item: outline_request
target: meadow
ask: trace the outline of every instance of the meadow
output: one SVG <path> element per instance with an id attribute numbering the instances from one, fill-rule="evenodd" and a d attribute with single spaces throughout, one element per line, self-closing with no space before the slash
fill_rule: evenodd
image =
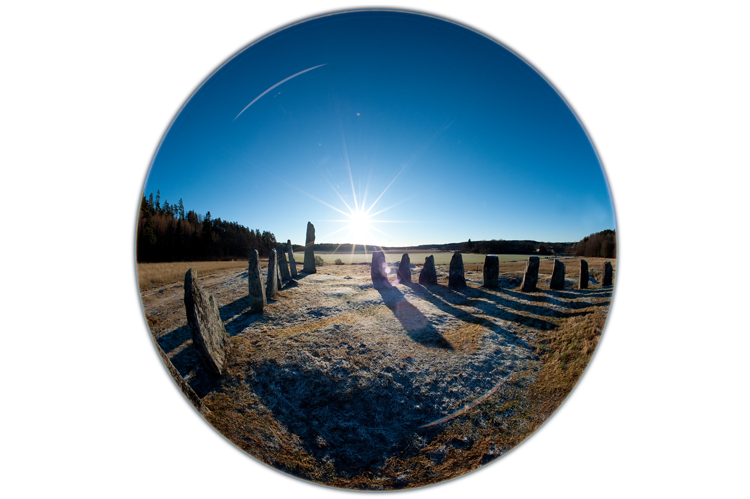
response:
<path id="1" fill-rule="evenodd" d="M 412 252 L 401 250 L 389 250 L 384 252 L 388 263 L 398 264 L 403 254 L 408 253 L 412 264 L 423 266 L 425 258 L 431 255 L 434 256 L 436 265 L 448 265 L 453 255 L 453 251 L 418 251 Z M 338 258 L 345 264 L 355 264 L 370 263 L 372 259 L 371 252 L 366 254 L 358 252 L 353 254 L 349 253 L 316 251 L 314 255 L 322 257 L 326 264 L 334 264 Z M 476 254 L 462 253 L 462 256 L 464 264 L 483 264 L 486 256 L 482 254 Z M 529 255 L 511 254 L 498 255 L 500 262 L 516 261 L 527 260 Z M 296 262 L 303 262 L 304 258 L 304 252 L 295 252 L 294 257 Z"/>

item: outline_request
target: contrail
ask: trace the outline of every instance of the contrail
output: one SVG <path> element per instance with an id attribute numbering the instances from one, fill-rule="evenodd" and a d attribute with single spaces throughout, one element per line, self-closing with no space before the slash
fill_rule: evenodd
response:
<path id="1" fill-rule="evenodd" d="M 252 101 L 235 117 L 233 121 L 237 119 L 240 115 L 259 99 L 272 90 L 282 84 L 291 79 L 304 73 L 325 65 L 325 63 L 320 65 L 309 68 L 301 71 L 284 79 L 272 86 L 262 93 Z"/>

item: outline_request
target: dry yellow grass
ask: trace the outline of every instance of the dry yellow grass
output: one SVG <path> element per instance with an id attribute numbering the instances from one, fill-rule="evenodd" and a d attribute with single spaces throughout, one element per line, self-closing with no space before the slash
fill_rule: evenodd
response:
<path id="1" fill-rule="evenodd" d="M 221 270 L 247 267 L 248 263 L 244 261 L 208 261 L 204 262 L 178 262 L 156 263 L 137 263 L 137 274 L 140 291 L 145 291 L 154 287 L 176 282 L 182 282 L 187 271 L 191 268 L 202 275 Z"/>

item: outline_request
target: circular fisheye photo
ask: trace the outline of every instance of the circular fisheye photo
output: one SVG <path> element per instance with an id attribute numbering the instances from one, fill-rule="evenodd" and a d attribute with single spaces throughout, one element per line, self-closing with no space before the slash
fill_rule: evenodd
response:
<path id="1" fill-rule="evenodd" d="M 496 41 L 457 23 L 417 13 L 375 10 L 330 14 L 293 24 L 252 43 L 217 68 L 186 101 L 162 138 L 144 182 L 136 228 L 137 278 L 145 320 L 161 358 L 183 395 L 214 429 L 252 457 L 284 473 L 322 485 L 355 490 L 390 490 L 420 487 L 455 478 L 489 464 L 515 448 L 545 423 L 574 389 L 598 347 L 611 306 L 617 265 L 615 211 L 605 173 L 585 130 L 563 98 L 533 67 Z"/>

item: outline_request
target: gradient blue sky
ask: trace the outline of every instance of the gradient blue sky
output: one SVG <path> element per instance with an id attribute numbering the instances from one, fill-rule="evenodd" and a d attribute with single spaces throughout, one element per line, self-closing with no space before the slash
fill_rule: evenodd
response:
<path id="1" fill-rule="evenodd" d="M 181 197 L 187 209 L 274 233 L 278 239 L 303 244 L 307 220 L 314 223 L 318 242 L 349 242 L 394 246 L 490 239 L 529 239 L 541 241 L 576 241 L 596 231 L 615 228 L 614 210 L 604 174 L 585 132 L 563 100 L 536 71 L 502 46 L 468 29 L 431 17 L 395 12 L 360 12 L 323 17 L 289 27 L 243 50 L 211 76 L 182 109 L 157 152 L 145 184 L 145 194 L 161 192 L 161 199 L 174 203 Z M 371 220 L 349 224 L 347 215 L 356 206 L 370 209 Z"/>

